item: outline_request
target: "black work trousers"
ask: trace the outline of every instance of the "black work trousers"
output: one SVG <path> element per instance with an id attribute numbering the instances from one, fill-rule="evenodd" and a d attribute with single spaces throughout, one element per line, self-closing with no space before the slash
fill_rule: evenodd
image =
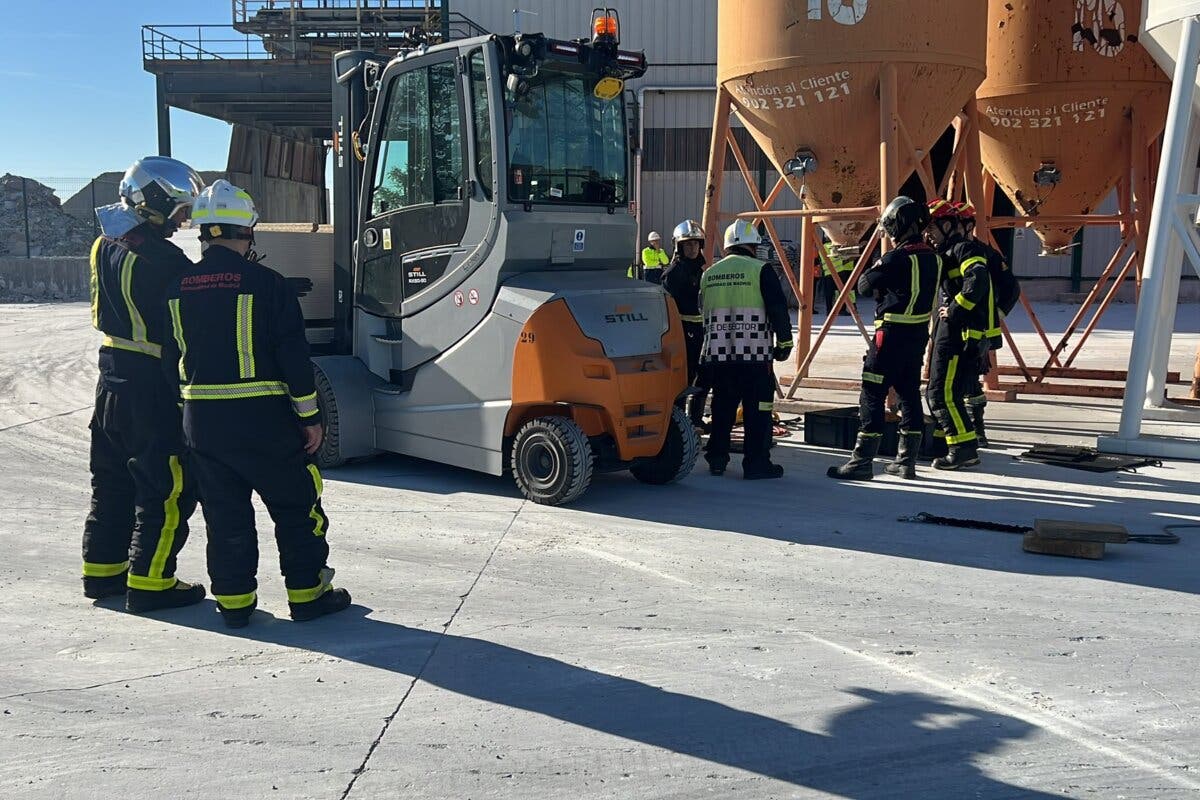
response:
<path id="1" fill-rule="evenodd" d="M 966 401 L 978 379 L 979 346 L 977 341 L 965 339 L 961 329 L 942 320 L 935 327 L 933 348 L 927 394 L 931 411 L 939 426 L 946 434 L 947 443 L 951 446 L 975 441 L 976 434 Z"/>
<path id="2" fill-rule="evenodd" d="M 901 418 L 900 431 L 916 433 L 923 431 L 924 419 L 920 390 L 921 374 L 928 338 L 928 328 L 923 324 L 900 324 L 888 323 L 875 331 L 874 338 L 864 359 L 860 400 L 860 433 L 880 437 L 884 432 L 886 407 L 889 390 L 894 388 L 899 399 Z"/>
<path id="3" fill-rule="evenodd" d="M 185 435 L 204 502 L 203 510 L 208 532 L 207 560 L 213 595 L 222 608 L 232 610 L 248 607 L 256 601 L 259 551 L 251 493 L 258 493 L 274 523 L 280 565 L 290 603 L 311 602 L 327 587 L 321 576 L 329 554 L 325 536 L 329 525 L 320 502 L 322 483 L 320 473 L 304 453 L 302 433 L 286 398 L 268 397 L 237 400 L 187 401 L 184 412 Z"/>
<path id="4" fill-rule="evenodd" d="M 990 347 L 985 343 L 977 348 L 977 356 L 978 360 L 975 378 L 969 385 L 965 399 L 969 406 L 977 407 L 986 406 L 987 402 L 983 381 L 991 370 Z"/>
<path id="5" fill-rule="evenodd" d="M 712 415 L 710 433 L 706 448 L 706 459 L 710 465 L 724 467 L 729 461 L 730 437 L 736 418 L 738 406 L 742 405 L 744 430 L 743 467 L 752 469 L 770 464 L 769 454 L 772 441 L 772 418 L 775 384 L 772 362 L 713 362 L 707 366 L 712 385 Z"/>
<path id="6" fill-rule="evenodd" d="M 685 338 L 689 387 L 696 387 L 699 391 L 686 398 L 680 398 L 675 402 L 678 407 L 687 411 L 694 425 L 701 425 L 709 392 L 706 380 L 701 380 L 701 366 L 700 362 L 705 336 L 705 328 L 704 324 L 684 321 L 682 324 Z"/>
<path id="7" fill-rule="evenodd" d="M 839 291 L 832 275 L 824 273 L 821 278 L 821 286 L 827 315 L 832 313 Z M 855 295 L 853 291 L 848 295 L 847 300 L 840 313 L 842 315 L 849 315 L 849 306 L 855 302 Z M 852 271 L 839 271 L 838 276 L 844 285 L 852 275 Z"/>
<path id="8" fill-rule="evenodd" d="M 172 400 L 157 359 L 147 355 L 102 348 L 100 355 L 100 373 L 91 425 L 90 463 L 92 496 L 83 536 L 83 573 L 85 577 L 113 577 L 129 570 L 128 585 L 136 589 L 165 590 L 175 586 L 176 559 L 188 537 L 188 520 L 196 506 L 191 477 L 184 464 L 180 412 Z"/>

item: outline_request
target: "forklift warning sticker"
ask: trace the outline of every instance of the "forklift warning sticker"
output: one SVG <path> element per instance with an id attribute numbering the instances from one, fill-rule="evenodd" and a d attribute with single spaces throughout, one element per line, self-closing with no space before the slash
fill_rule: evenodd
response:
<path id="1" fill-rule="evenodd" d="M 471 305 L 477 305 L 479 302 L 479 292 L 475 289 L 470 289 L 468 295 L 468 300 Z"/>
<path id="2" fill-rule="evenodd" d="M 383 249 L 389 252 L 392 248 L 392 234 L 390 227 L 385 227 L 382 231 Z"/>
<path id="3" fill-rule="evenodd" d="M 585 249 L 586 231 L 583 229 L 578 229 L 574 231 L 573 252 L 583 252 Z"/>
<path id="4" fill-rule="evenodd" d="M 461 308 L 464 304 L 464 295 L 462 291 L 456 291 L 453 298 L 455 306 Z"/>

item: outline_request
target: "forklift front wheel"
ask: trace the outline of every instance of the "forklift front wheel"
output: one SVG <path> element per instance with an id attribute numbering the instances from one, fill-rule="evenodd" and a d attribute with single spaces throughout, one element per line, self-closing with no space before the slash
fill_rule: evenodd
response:
<path id="1" fill-rule="evenodd" d="M 699 454 L 700 442 L 694 426 L 687 414 L 676 406 L 672 411 L 669 428 L 661 451 L 657 456 L 633 464 L 629 471 L 641 482 L 654 485 L 664 485 L 677 482 L 691 473 Z"/>
<path id="2" fill-rule="evenodd" d="M 588 488 L 593 472 L 593 454 L 587 437 L 579 425 L 569 418 L 548 416 L 531 419 L 519 429 L 514 439 L 511 452 L 511 467 L 516 484 L 524 496 L 536 503 L 548 505 L 560 505 L 574 501 Z"/>
<path id="3" fill-rule="evenodd" d="M 321 445 L 313 457 L 318 467 L 324 469 L 341 466 L 347 460 L 341 455 L 338 411 L 332 384 L 321 368 L 314 364 L 314 374 L 318 405 L 321 410 L 324 428 L 324 434 Z"/>

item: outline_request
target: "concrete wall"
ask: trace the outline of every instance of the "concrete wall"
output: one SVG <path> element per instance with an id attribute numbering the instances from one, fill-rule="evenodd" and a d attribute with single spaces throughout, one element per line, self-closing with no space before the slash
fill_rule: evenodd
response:
<path id="1" fill-rule="evenodd" d="M 88 257 L 30 258 L 0 257 L 0 299 L 11 301 L 38 300 L 68 300 L 73 301 L 89 299 L 90 271 Z"/>

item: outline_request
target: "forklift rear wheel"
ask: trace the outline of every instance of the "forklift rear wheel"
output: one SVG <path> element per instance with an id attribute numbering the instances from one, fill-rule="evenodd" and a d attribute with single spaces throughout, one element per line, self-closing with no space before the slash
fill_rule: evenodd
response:
<path id="1" fill-rule="evenodd" d="M 338 413 L 332 384 L 322 370 L 314 364 L 314 374 L 318 405 L 321 411 L 324 432 L 322 444 L 313 457 L 318 468 L 325 469 L 341 466 L 346 460 L 340 453 Z"/>
<path id="2" fill-rule="evenodd" d="M 670 423 L 662 450 L 656 457 L 635 463 L 630 467 L 630 471 L 639 481 L 654 485 L 664 485 L 677 482 L 691 473 L 699 454 L 700 442 L 695 427 L 688 416 L 682 409 L 675 407 L 672 411 Z"/>
<path id="3" fill-rule="evenodd" d="M 593 472 L 593 455 L 589 441 L 581 428 L 571 418 L 551 417 L 537 417 L 526 423 L 518 430 L 513 443 L 511 455 L 511 466 L 516 485 L 527 498 L 539 504 L 556 505 L 568 503 L 578 498 L 588 488 Z"/>

